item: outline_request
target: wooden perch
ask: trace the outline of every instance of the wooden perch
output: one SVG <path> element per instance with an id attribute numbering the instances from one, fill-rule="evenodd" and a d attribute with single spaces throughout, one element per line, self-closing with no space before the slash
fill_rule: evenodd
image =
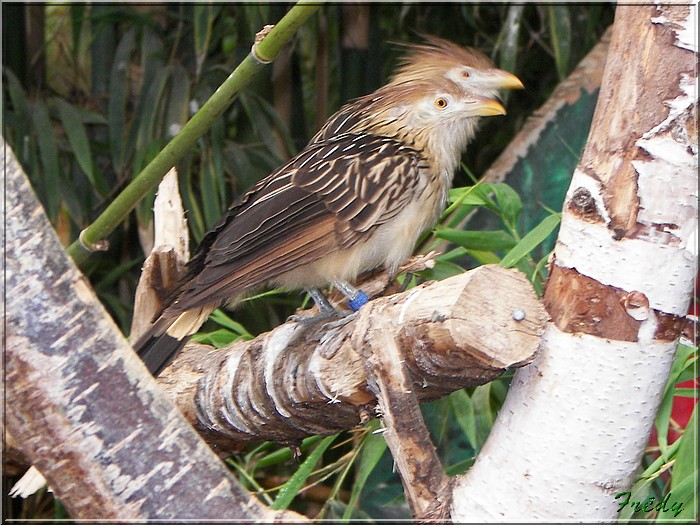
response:
<path id="1" fill-rule="evenodd" d="M 226 441 L 256 438 L 291 443 L 309 435 L 330 434 L 356 425 L 374 413 L 377 399 L 367 383 L 367 350 L 376 345 L 372 342 L 389 338 L 396 342 L 396 361 L 405 363 L 412 389 L 420 400 L 435 399 L 462 387 L 483 384 L 499 376 L 505 369 L 526 364 L 534 357 L 545 320 L 545 313 L 525 277 L 520 272 L 495 266 L 485 266 L 440 282 L 427 283 L 400 294 L 372 300 L 346 323 L 334 326 L 320 322 L 309 324 L 290 321 L 251 341 L 239 341 L 224 349 L 216 350 L 199 345 L 188 345 L 159 379 L 189 421 L 204 433 L 204 438 L 226 452 Z"/>
<path id="2" fill-rule="evenodd" d="M 406 292 L 372 300 L 355 315 L 338 322 L 317 321 L 312 323 L 291 321 L 251 341 L 239 342 L 219 351 L 200 345 L 189 345 L 159 379 L 185 416 L 222 456 L 240 447 L 240 440 L 255 438 L 294 444 L 305 436 L 332 434 L 364 422 L 375 413 L 383 418 L 386 439 L 400 474 L 409 506 L 417 520 L 446 519 L 451 501 L 451 483 L 441 465 L 420 411 L 419 400 L 435 399 L 463 387 L 483 384 L 496 378 L 507 368 L 524 366 L 534 358 L 547 316 L 523 273 L 490 264 L 440 282 L 426 283 Z"/>
<path id="3" fill-rule="evenodd" d="M 246 439 L 274 440 L 295 446 L 304 436 L 333 434 L 366 421 L 374 414 L 382 416 L 385 437 L 401 477 L 409 507 L 417 520 L 447 519 L 451 500 L 451 481 L 445 474 L 421 414 L 419 401 L 437 398 L 463 387 L 484 384 L 511 367 L 523 366 L 533 359 L 545 321 L 544 311 L 522 273 L 497 266 L 486 266 L 439 283 L 427 283 L 404 293 L 374 299 L 357 314 L 338 321 L 290 321 L 253 341 L 239 342 L 219 351 L 192 343 L 159 378 L 186 418 L 222 456 L 238 450 Z M 138 337 L 161 304 L 161 298 L 177 280 L 185 257 L 180 230 L 185 229 L 174 176 L 170 185 L 164 180 L 154 207 L 156 231 L 162 230 L 145 264 L 137 291 L 132 338 Z M 359 286 L 372 298 L 395 292 L 396 281 L 384 271 L 375 271 L 360 280 Z M 414 273 L 433 266 L 434 252 L 410 259 L 398 273 Z M 336 303 L 344 301 L 342 295 L 333 293 L 328 299 Z"/>

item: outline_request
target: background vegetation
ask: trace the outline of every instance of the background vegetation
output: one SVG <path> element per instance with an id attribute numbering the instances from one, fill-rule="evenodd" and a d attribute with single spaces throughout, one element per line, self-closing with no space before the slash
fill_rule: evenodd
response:
<path id="1" fill-rule="evenodd" d="M 419 41 L 416 31 L 434 34 L 486 52 L 499 67 L 518 74 L 527 90 L 507 94 L 508 117 L 485 120 L 478 137 L 465 154 L 463 169 L 456 175 L 451 212 L 435 235 L 423 240 L 424 249 L 445 241 L 452 243 L 435 271 L 419 277 L 440 278 L 484 262 L 505 262 L 526 272 L 539 292 L 546 275 L 544 243 L 558 225 L 558 210 L 542 210 L 540 195 L 519 195 L 507 185 L 474 184 L 531 114 L 596 43 L 614 17 L 612 6 L 453 4 L 415 4 L 325 5 L 298 33 L 290 47 L 252 83 L 177 166 L 192 238 L 196 243 L 239 193 L 297 152 L 330 114 L 350 99 L 381 86 L 396 65 L 400 51 L 391 41 Z M 291 4 L 45 5 L 3 4 L 3 135 L 23 165 L 62 242 L 67 247 L 125 185 L 155 156 L 248 53 L 256 32 L 281 18 Z M 308 438 L 301 464 L 291 461 L 289 451 L 274 443 L 254 444 L 227 462 L 245 484 L 277 508 L 290 506 L 313 517 L 408 517 L 400 483 L 375 420 L 369 426 L 328 438 Z M 507 391 L 509 375 L 482 387 L 463 390 L 423 408 L 449 474 L 465 472 L 482 446 Z M 128 336 L 135 288 L 141 264 L 152 243 L 151 220 L 152 192 L 110 237 L 110 251 L 93 255 L 84 271 L 118 325 Z M 241 335 L 249 337 L 281 323 L 304 300 L 300 294 L 270 293 L 250 300 L 234 313 L 219 312 L 199 337 L 220 346 Z M 676 390 L 675 383 L 692 378 L 693 349 L 681 348 L 660 417 L 658 447 L 649 449 L 642 488 L 660 496 L 668 491 L 670 470 L 684 440 L 668 445 L 668 428 L 674 430 L 670 415 L 674 395 L 695 396 L 691 390 Z M 24 502 L 5 500 L 8 517 L 57 518 L 64 516 L 61 506 L 44 491 Z M 480 234 L 473 220 L 463 232 L 463 219 L 478 207 L 497 228 Z M 531 210 L 536 209 L 546 218 L 533 227 Z"/>

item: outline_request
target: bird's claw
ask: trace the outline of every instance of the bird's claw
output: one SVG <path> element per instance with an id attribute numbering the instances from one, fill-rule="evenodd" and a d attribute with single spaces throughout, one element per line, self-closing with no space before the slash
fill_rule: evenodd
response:
<path id="1" fill-rule="evenodd" d="M 340 327 L 345 325 L 353 320 L 357 317 L 357 311 L 353 311 L 343 310 L 344 311 L 337 312 L 343 316 L 339 319 L 334 321 L 327 322 L 320 328 L 323 330 L 328 330 Z"/>
<path id="2" fill-rule="evenodd" d="M 320 314 L 307 316 L 295 314 L 291 315 L 286 320 L 306 325 L 309 325 L 336 317 L 340 317 L 346 315 L 345 311 L 341 311 L 334 310 L 326 312 L 321 312 Z"/>

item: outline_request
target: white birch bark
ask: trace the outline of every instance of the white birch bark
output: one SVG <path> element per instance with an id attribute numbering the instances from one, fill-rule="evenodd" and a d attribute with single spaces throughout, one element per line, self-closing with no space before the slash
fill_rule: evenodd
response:
<path id="1" fill-rule="evenodd" d="M 682 319 L 688 307 L 697 266 L 697 92 L 696 5 L 618 6 L 610 52 L 587 146 L 567 194 L 561 228 L 544 300 L 552 319 L 547 328 L 538 358 L 530 365 L 518 371 L 487 442 L 473 468 L 454 485 L 452 517 L 455 522 L 609 520 L 617 519 L 620 502 L 615 496 L 631 487 L 651 430 L 673 358 Z"/>

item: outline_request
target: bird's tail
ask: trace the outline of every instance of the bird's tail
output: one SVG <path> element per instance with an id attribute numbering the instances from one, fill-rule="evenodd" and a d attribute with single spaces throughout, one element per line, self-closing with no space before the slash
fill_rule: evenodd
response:
<path id="1" fill-rule="evenodd" d="M 214 308 L 210 306 L 198 309 L 191 310 L 174 317 L 160 317 L 133 343 L 133 347 L 153 376 L 158 376 L 172 361 L 185 345 L 191 336 L 197 332 Z"/>

